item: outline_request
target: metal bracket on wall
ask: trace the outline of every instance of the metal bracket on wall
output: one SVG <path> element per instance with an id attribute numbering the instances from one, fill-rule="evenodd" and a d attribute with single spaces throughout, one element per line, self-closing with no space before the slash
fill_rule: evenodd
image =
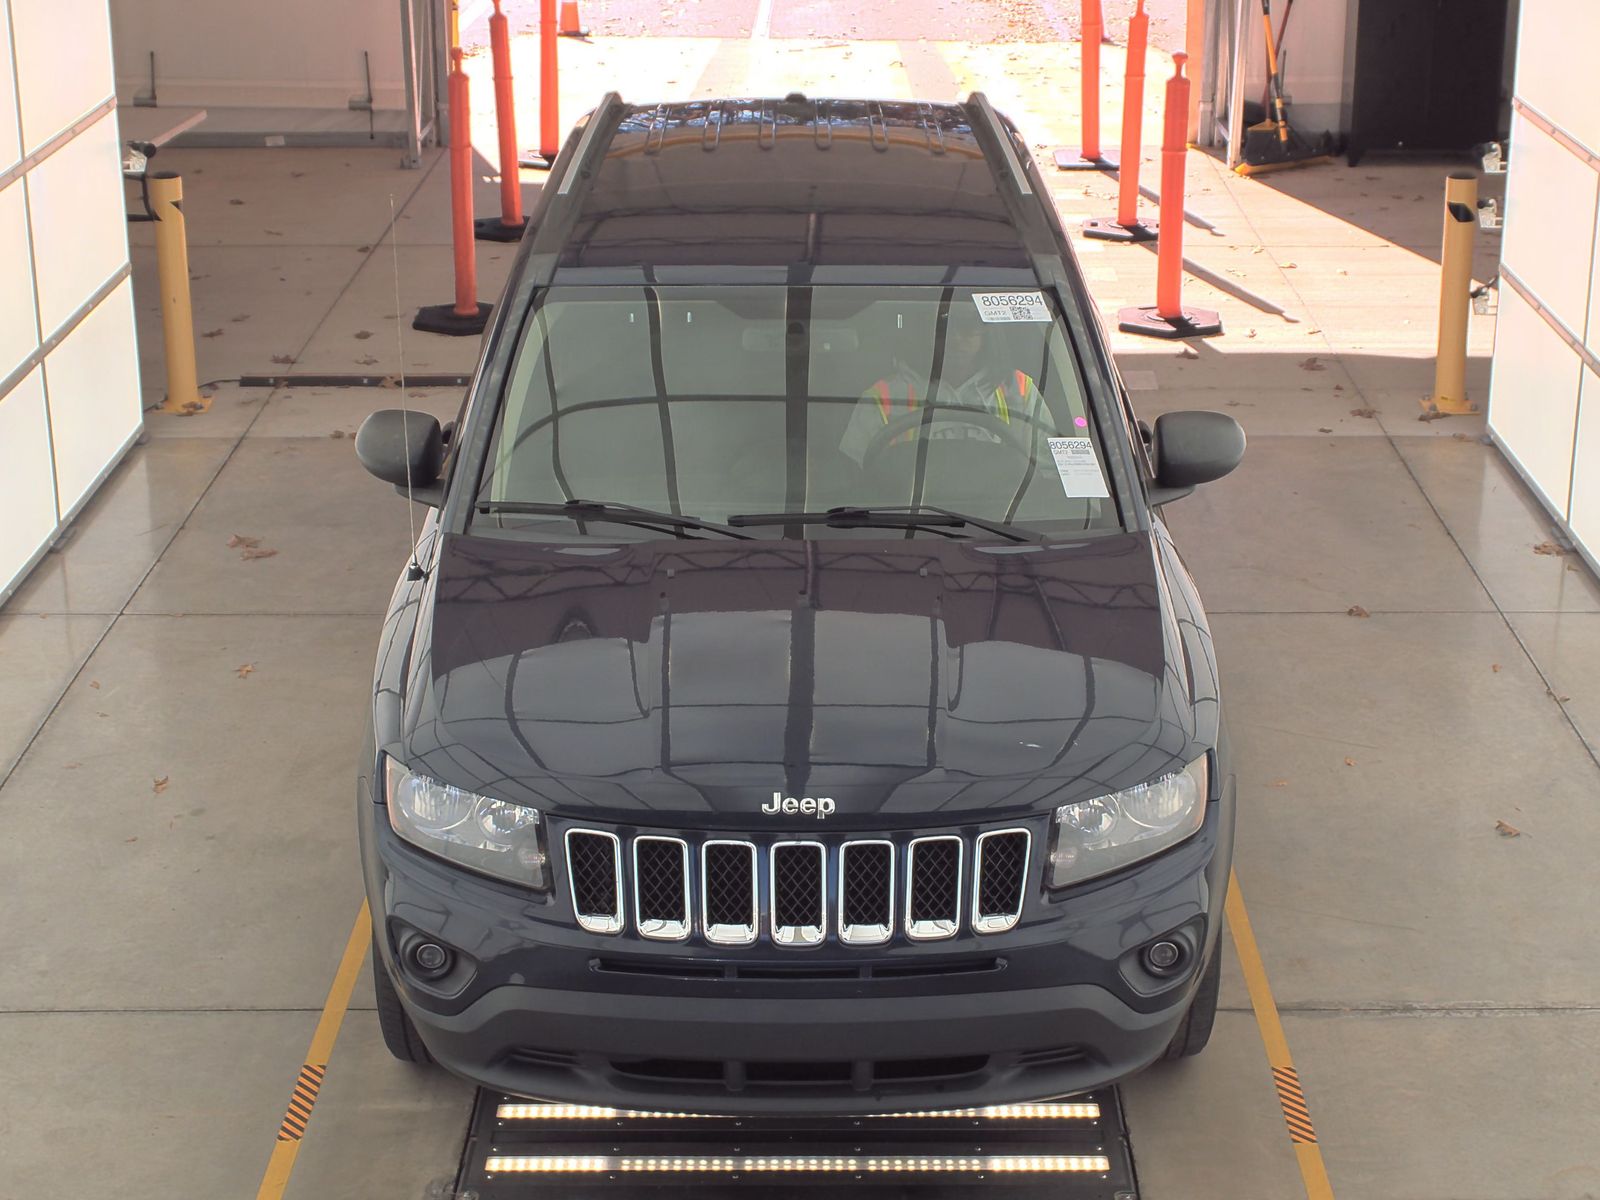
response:
<path id="1" fill-rule="evenodd" d="M 139 93 L 134 95 L 131 102 L 134 107 L 157 107 L 156 62 L 155 53 L 152 49 L 149 53 L 149 87 L 147 92 Z"/>

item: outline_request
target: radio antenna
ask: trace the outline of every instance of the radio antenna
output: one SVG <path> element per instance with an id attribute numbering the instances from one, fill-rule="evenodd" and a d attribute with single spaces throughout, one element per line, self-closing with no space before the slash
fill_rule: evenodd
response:
<path id="1" fill-rule="evenodd" d="M 414 581 L 424 578 L 425 573 L 417 557 L 417 538 L 414 490 L 411 465 L 405 361 L 398 242 L 399 233 L 397 209 L 394 193 L 389 194 L 391 213 L 390 234 L 392 257 L 398 361 L 398 381 L 401 392 L 402 436 L 406 446 L 406 488 L 411 557 L 407 572 L 407 580 Z"/>

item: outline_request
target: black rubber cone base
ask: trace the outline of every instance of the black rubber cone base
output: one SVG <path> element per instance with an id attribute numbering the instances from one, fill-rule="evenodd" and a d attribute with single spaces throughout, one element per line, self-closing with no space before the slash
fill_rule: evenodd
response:
<path id="1" fill-rule="evenodd" d="M 1118 315 L 1118 328 L 1125 332 L 1166 339 L 1184 339 L 1220 335 L 1223 329 L 1219 314 L 1215 311 L 1186 307 L 1181 310 L 1181 316 L 1171 319 L 1160 317 L 1156 306 L 1123 308 Z"/>
<path id="2" fill-rule="evenodd" d="M 1159 222 L 1139 222 L 1132 225 L 1122 225 L 1113 218 L 1090 218 L 1083 222 L 1084 237 L 1089 238 L 1129 243 L 1147 242 L 1157 240 Z"/>
<path id="3" fill-rule="evenodd" d="M 1103 150 L 1098 158 L 1085 158 L 1079 149 L 1065 149 L 1054 151 L 1054 161 L 1057 169 L 1065 171 L 1082 170 L 1114 171 L 1118 169 L 1117 159 Z"/>
<path id="4" fill-rule="evenodd" d="M 477 218 L 474 223 L 475 240 L 509 243 L 520 241 L 527 226 L 525 218 L 521 223 L 510 225 L 506 224 L 498 217 Z"/>
<path id="5" fill-rule="evenodd" d="M 552 169 L 554 161 L 554 156 L 546 156 L 540 151 L 530 149 L 519 152 L 518 161 L 518 166 L 523 169 L 544 170 Z"/>
<path id="6" fill-rule="evenodd" d="M 469 316 L 458 315 L 453 304 L 426 306 L 419 310 L 413 321 L 414 330 L 452 336 L 476 336 L 484 332 L 493 305 L 479 303 L 477 313 Z"/>

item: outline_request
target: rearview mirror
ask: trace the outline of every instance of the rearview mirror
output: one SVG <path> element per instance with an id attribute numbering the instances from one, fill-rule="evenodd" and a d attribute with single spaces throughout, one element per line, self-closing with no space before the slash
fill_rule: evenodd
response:
<path id="1" fill-rule="evenodd" d="M 381 410 L 372 413 L 362 422 L 355 439 L 355 450 L 360 462 L 370 474 L 394 485 L 401 494 L 411 493 L 418 501 L 438 505 L 442 499 L 438 485 L 444 458 L 445 440 L 439 420 L 426 413 L 398 410 Z"/>
<path id="2" fill-rule="evenodd" d="M 1196 486 L 1224 477 L 1236 468 L 1242 458 L 1246 445 L 1244 430 L 1232 417 L 1212 411 L 1181 411 L 1158 416 L 1154 428 L 1154 454 L 1155 480 L 1149 494 L 1149 503 L 1153 506 L 1163 504 L 1190 494 Z"/>

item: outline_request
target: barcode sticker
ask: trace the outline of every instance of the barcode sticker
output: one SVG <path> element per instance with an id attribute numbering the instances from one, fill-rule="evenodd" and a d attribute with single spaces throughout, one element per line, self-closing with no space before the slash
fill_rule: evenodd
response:
<path id="1" fill-rule="evenodd" d="M 1109 492 L 1090 438 L 1080 437 L 1050 437 L 1048 443 L 1065 494 L 1072 498 L 1109 498 Z"/>

